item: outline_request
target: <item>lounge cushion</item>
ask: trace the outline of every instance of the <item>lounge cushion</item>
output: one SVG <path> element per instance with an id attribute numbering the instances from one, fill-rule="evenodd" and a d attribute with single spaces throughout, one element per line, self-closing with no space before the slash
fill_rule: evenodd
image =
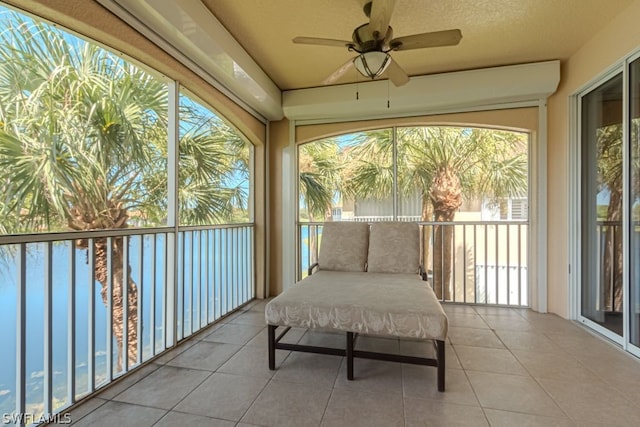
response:
<path id="1" fill-rule="evenodd" d="M 361 272 L 365 271 L 367 259 L 369 224 L 362 222 L 348 222 L 326 222 L 323 227 L 318 260 L 319 270 L 343 271 L 352 272 Z"/>
<path id="2" fill-rule="evenodd" d="M 446 340 L 448 328 L 448 320 L 432 289 L 416 274 L 377 274 L 354 272 L 319 271 L 297 283 L 292 287 L 269 302 L 265 309 L 266 322 L 272 325 L 311 328 L 322 328 L 376 335 L 384 335 L 397 337 Z"/>
<path id="3" fill-rule="evenodd" d="M 379 273 L 394 273 L 415 274 L 419 273 L 420 261 L 420 233 L 418 224 L 411 222 L 378 222 L 372 224 L 369 239 L 368 262 L 368 272 Z"/>

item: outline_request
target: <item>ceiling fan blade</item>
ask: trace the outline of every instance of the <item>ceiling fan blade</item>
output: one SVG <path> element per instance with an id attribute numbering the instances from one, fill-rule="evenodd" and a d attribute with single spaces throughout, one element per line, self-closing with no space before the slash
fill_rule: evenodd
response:
<path id="1" fill-rule="evenodd" d="M 347 47 L 351 47 L 355 44 L 351 41 L 346 41 L 334 39 L 321 38 L 309 37 L 296 37 L 292 40 L 294 44 L 295 43 L 299 44 L 320 45 L 324 46 Z"/>
<path id="2" fill-rule="evenodd" d="M 330 75 L 322 81 L 322 85 L 330 85 L 334 83 L 346 73 L 353 65 L 353 58 L 351 58 Z"/>
<path id="3" fill-rule="evenodd" d="M 405 71 L 397 64 L 397 62 L 392 59 L 386 71 L 388 77 L 395 86 L 398 87 L 403 85 L 409 82 L 409 77 Z"/>
<path id="4" fill-rule="evenodd" d="M 425 33 L 395 38 L 390 43 L 390 47 L 394 50 L 405 50 L 414 49 L 457 45 L 460 41 L 462 37 L 462 33 L 458 28 L 453 30 L 449 30 Z"/>
<path id="5" fill-rule="evenodd" d="M 395 0 L 373 0 L 372 2 L 370 16 L 370 22 L 369 27 L 372 33 L 378 33 L 377 38 L 384 37 L 387 31 L 395 3 Z"/>

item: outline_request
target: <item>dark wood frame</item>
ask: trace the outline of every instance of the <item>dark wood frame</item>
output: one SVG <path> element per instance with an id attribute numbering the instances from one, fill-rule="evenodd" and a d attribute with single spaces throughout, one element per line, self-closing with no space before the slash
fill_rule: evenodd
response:
<path id="1" fill-rule="evenodd" d="M 347 360 L 347 377 L 349 381 L 354 379 L 353 369 L 354 363 L 354 358 L 361 358 L 404 363 L 431 366 L 437 367 L 437 381 L 438 391 L 445 392 L 445 342 L 442 340 L 433 340 L 434 345 L 436 352 L 436 358 L 432 358 L 408 356 L 390 353 L 386 353 L 363 351 L 354 348 L 359 334 L 352 332 L 346 332 L 346 349 L 337 348 L 283 343 L 279 342 L 287 333 L 292 327 L 285 327 L 283 332 L 276 336 L 277 325 L 268 325 L 268 361 L 270 370 L 275 370 L 275 349 L 341 356 L 346 356 Z"/>

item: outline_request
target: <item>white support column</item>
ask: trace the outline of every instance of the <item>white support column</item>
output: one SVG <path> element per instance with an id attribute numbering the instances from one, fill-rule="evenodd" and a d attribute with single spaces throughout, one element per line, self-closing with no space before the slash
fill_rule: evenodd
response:
<path id="1" fill-rule="evenodd" d="M 533 265 L 535 269 L 535 276 L 534 289 L 536 293 L 532 306 L 533 309 L 541 313 L 546 313 L 548 308 L 547 299 L 547 256 L 548 252 L 547 241 L 547 130 L 547 99 L 540 99 L 538 107 L 538 132 L 535 150 L 535 167 L 533 170 L 535 174 L 535 184 L 533 196 L 535 199 L 535 217 L 530 220 L 530 224 L 535 224 L 535 235 L 534 246 L 531 247 L 534 253 L 532 266 Z"/>
<path id="2" fill-rule="evenodd" d="M 297 193 L 295 131 L 295 121 L 291 121 L 289 132 L 289 145 L 283 150 L 282 157 L 282 208 L 281 206 L 283 236 L 282 234 L 282 250 L 283 261 L 282 270 L 282 290 L 285 290 L 295 283 L 297 254 L 296 247 L 296 224 L 297 202 L 298 198 Z"/>

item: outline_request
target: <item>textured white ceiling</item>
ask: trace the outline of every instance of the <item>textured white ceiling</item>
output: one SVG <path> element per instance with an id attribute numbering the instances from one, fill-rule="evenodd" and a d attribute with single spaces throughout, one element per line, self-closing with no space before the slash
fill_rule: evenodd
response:
<path id="1" fill-rule="evenodd" d="M 600 28 L 632 2 L 632 0 L 397 0 L 390 24 L 396 37 L 418 33 L 459 28 L 464 36 L 459 46 L 395 52 L 391 55 L 409 75 L 413 76 L 556 59 L 565 60 L 596 33 Z M 354 55 L 345 48 L 299 45 L 293 44 L 291 40 L 297 36 L 321 37 L 350 40 L 353 29 L 368 21 L 361 9 L 362 0 L 201 0 L 280 88 L 286 90 L 318 86 L 323 79 Z M 363 78 L 353 69 L 337 83 L 360 82 Z"/>

